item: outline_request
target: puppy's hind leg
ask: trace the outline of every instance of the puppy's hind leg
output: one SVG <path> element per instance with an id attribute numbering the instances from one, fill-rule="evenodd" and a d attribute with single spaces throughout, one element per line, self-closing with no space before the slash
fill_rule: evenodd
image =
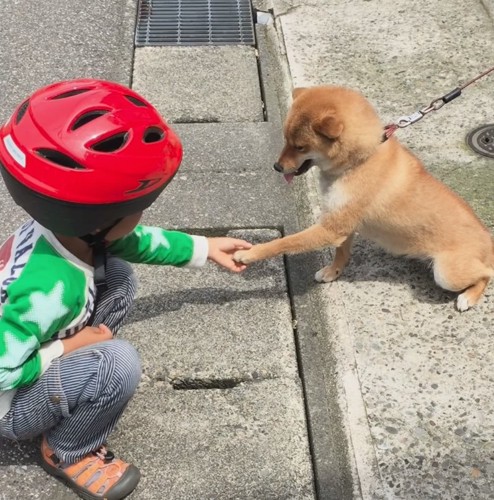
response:
<path id="1" fill-rule="evenodd" d="M 459 311 L 465 311 L 478 302 L 483 294 L 489 282 L 489 278 L 483 278 L 475 284 L 471 286 L 458 296 L 457 301 L 457 307 Z"/>
<path id="2" fill-rule="evenodd" d="M 332 263 L 328 266 L 326 266 L 317 272 L 315 276 L 316 281 L 321 282 L 331 282 L 335 280 L 340 276 L 350 259 L 352 242 L 355 234 L 351 234 L 341 245 L 336 248 L 335 255 Z"/>
<path id="3" fill-rule="evenodd" d="M 456 305 L 458 310 L 462 312 L 467 310 L 476 304 L 480 299 L 493 275 L 493 271 L 481 261 L 477 259 L 470 259 L 462 258 L 454 254 L 443 254 L 434 258 L 434 277 L 437 284 L 446 290 L 462 292 L 457 299 Z"/>

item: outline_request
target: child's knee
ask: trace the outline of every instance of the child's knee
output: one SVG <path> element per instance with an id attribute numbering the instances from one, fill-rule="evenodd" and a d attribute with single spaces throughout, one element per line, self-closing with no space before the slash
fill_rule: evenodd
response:
<path id="1" fill-rule="evenodd" d="M 119 389 L 125 392 L 134 392 L 140 380 L 141 374 L 141 366 L 139 354 L 132 344 L 125 340 L 121 339 L 114 339 L 107 342 L 102 343 L 98 350 L 101 356 L 100 370 L 102 371 L 101 376 L 105 378 L 107 384 L 112 386 L 115 390 Z"/>

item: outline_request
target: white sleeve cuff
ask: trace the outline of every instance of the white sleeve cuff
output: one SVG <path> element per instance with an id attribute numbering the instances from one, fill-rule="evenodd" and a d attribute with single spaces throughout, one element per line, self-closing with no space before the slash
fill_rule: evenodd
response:
<path id="1" fill-rule="evenodd" d="M 41 374 L 43 374 L 48 368 L 53 360 L 57 358 L 62 356 L 64 352 L 64 348 L 63 344 L 61 340 L 55 340 L 55 341 L 44 343 L 38 352 L 40 356 L 41 362 Z"/>
<path id="2" fill-rule="evenodd" d="M 193 240 L 193 254 L 191 260 L 183 267 L 196 268 L 204 266 L 207 260 L 209 249 L 208 239 L 204 236 L 200 236 L 190 235 Z"/>

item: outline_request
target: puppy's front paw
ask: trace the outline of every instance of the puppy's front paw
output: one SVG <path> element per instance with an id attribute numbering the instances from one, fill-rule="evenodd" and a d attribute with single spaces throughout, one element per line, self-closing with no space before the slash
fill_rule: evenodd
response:
<path id="1" fill-rule="evenodd" d="M 239 263 L 245 264 L 249 264 L 255 260 L 255 259 L 252 258 L 252 254 L 251 250 L 240 250 L 235 252 L 233 256 L 233 260 Z"/>
<path id="2" fill-rule="evenodd" d="M 339 277 L 341 273 L 340 269 L 334 268 L 331 266 L 325 266 L 325 267 L 318 271 L 315 275 L 315 277 L 316 281 L 321 282 L 331 282 L 335 280 Z"/>

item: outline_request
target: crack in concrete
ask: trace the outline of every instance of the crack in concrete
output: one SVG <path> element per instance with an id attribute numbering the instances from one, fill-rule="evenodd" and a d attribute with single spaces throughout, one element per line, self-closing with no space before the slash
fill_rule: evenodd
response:
<path id="1" fill-rule="evenodd" d="M 271 376 L 263 377 L 256 373 L 254 373 L 249 377 L 237 377 L 215 378 L 176 378 L 169 381 L 170 384 L 174 390 L 210 390 L 219 389 L 221 390 L 234 388 L 242 384 L 249 384 L 262 382 L 268 380 L 273 380 L 280 377 Z"/>

